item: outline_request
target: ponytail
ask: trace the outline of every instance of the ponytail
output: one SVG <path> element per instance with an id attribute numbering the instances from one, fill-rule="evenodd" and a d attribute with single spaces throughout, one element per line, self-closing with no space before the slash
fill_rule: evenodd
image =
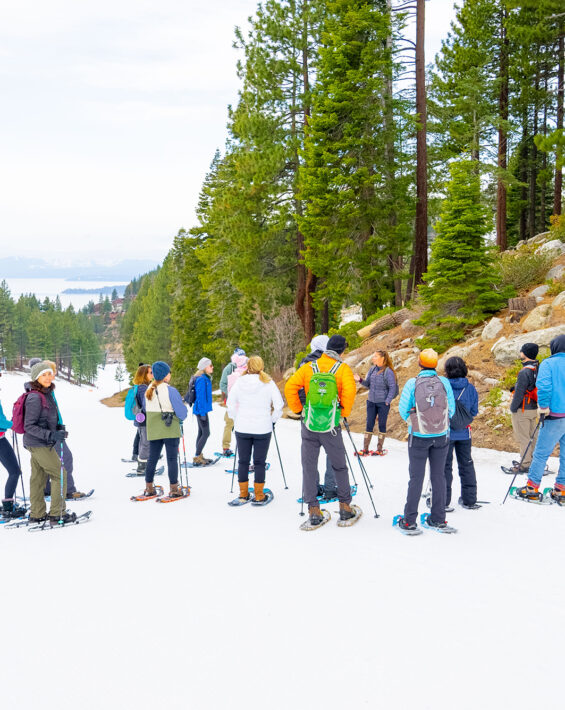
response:
<path id="1" fill-rule="evenodd" d="M 158 388 L 157 387 L 165 380 L 153 380 L 149 385 L 145 393 L 145 395 L 146 399 L 151 400 L 152 400 L 154 391 Z"/>
<path id="2" fill-rule="evenodd" d="M 247 372 L 243 375 L 250 374 L 258 374 L 259 378 L 262 383 L 266 384 L 270 382 L 272 378 L 264 371 L 264 362 L 260 356 L 251 356 L 248 361 L 247 366 Z"/>

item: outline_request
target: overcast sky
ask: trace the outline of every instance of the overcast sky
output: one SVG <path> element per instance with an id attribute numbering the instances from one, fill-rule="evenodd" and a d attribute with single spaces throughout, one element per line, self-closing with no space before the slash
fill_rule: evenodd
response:
<path id="1" fill-rule="evenodd" d="M 0 116 L 0 256 L 49 256 L 59 260 L 110 259 L 141 255 L 162 260 L 179 228 L 194 225 L 194 210 L 203 178 L 216 148 L 225 145 L 227 105 L 237 100 L 238 81 L 235 72 L 237 53 L 232 47 L 234 26 L 244 26 L 258 4 L 255 0 L 0 0 L 0 89 L 3 107 Z M 448 31 L 454 12 L 452 0 L 427 1 L 427 62 L 431 61 Z"/>

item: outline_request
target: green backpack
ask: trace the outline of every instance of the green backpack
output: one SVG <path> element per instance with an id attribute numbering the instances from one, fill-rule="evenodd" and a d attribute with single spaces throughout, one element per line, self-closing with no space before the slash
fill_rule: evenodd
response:
<path id="1" fill-rule="evenodd" d="M 336 362 L 329 372 L 320 372 L 316 362 L 311 362 L 313 374 L 311 378 L 304 408 L 304 423 L 307 429 L 314 432 L 324 433 L 333 430 L 339 423 L 341 414 L 340 409 L 337 383 L 335 374 L 342 363 Z"/>

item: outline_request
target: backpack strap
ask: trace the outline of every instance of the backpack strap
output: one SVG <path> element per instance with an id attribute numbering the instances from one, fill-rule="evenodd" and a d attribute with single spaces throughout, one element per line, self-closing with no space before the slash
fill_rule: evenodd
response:
<path id="1" fill-rule="evenodd" d="M 337 372 L 342 363 L 336 361 L 335 365 L 330 369 L 329 374 L 334 374 L 334 376 Z"/>
<path id="2" fill-rule="evenodd" d="M 466 385 L 465 388 L 461 391 L 459 397 L 458 395 L 457 400 L 458 402 L 464 392 L 466 391 L 467 387 Z"/>
<path id="3" fill-rule="evenodd" d="M 316 361 L 312 361 L 311 364 L 312 369 L 314 374 L 316 374 L 320 372 L 319 368 Z"/>

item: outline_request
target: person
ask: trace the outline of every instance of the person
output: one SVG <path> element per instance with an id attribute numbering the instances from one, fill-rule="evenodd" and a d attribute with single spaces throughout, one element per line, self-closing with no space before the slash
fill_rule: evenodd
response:
<path id="1" fill-rule="evenodd" d="M 143 364 L 138 367 L 133 379 L 133 386 L 137 385 L 136 401 L 144 417 L 141 422 L 137 417 L 133 424 L 137 430 L 139 438 L 137 465 L 137 472 L 141 474 L 145 473 L 149 452 L 149 443 L 147 437 L 145 403 L 145 399 L 144 395 L 153 376 L 151 365 Z"/>
<path id="2" fill-rule="evenodd" d="M 64 439 L 62 443 L 63 449 L 63 462 L 67 476 L 67 485 L 66 500 L 76 500 L 87 497 L 85 493 L 77 490 L 73 475 L 74 469 L 74 460 L 73 455 L 66 441 Z M 45 497 L 50 496 L 51 492 L 51 479 L 47 478 L 44 491 Z M 57 373 L 56 363 L 49 360 L 44 360 L 51 368 L 55 377 Z M 43 361 L 39 358 L 32 358 L 29 362 L 30 369 L 34 365 Z M 26 383 L 25 387 L 27 391 L 31 387 L 31 383 Z M 53 392 L 53 399 L 55 397 Z"/>
<path id="3" fill-rule="evenodd" d="M 323 487 L 319 483 L 319 473 L 318 476 L 318 498 L 322 498 L 322 502 L 327 502 L 337 497 L 337 487 L 334 470 L 328 457 L 326 455 L 326 467 Z M 318 360 L 324 352 L 328 342 L 329 336 L 323 334 L 314 337 L 310 344 L 310 354 L 303 358 L 300 363 L 299 367 L 308 362 L 313 362 Z M 306 394 L 303 387 L 297 392 L 303 407 L 306 400 Z"/>
<path id="4" fill-rule="evenodd" d="M 136 463 L 138 460 L 140 440 L 139 428 L 136 428 L 136 432 L 134 438 L 132 450 L 132 454 L 131 461 Z M 139 362 L 137 367 L 142 367 L 145 363 Z"/>
<path id="5" fill-rule="evenodd" d="M 461 485 L 461 503 L 464 508 L 477 509 L 477 484 L 476 475 L 472 458 L 472 443 L 470 423 L 463 428 L 454 428 L 450 424 L 450 438 L 445 467 L 446 491 L 446 510 L 450 505 L 452 492 L 453 470 L 453 452 L 455 451 Z M 459 357 L 450 357 L 445 364 L 445 371 L 453 392 L 454 399 L 465 407 L 470 416 L 474 418 L 478 413 L 478 393 L 475 387 L 467 380 L 468 370 L 465 362 Z"/>
<path id="6" fill-rule="evenodd" d="M 363 380 L 359 375 L 355 375 L 355 379 L 364 387 L 368 388 L 369 392 L 367 401 L 366 424 L 363 447 L 359 455 L 368 455 L 370 451 L 370 445 L 374 430 L 375 422 L 378 417 L 378 425 L 379 433 L 376 453 L 383 455 L 383 446 L 386 435 L 386 427 L 391 401 L 398 395 L 398 386 L 392 360 L 388 352 L 383 350 L 377 350 L 372 357 L 372 366 Z"/>
<path id="7" fill-rule="evenodd" d="M 398 520 L 398 526 L 404 530 L 413 531 L 417 529 L 418 505 L 420 500 L 425 474 L 426 464 L 429 460 L 432 491 L 431 515 L 427 516 L 427 524 L 432 527 L 445 528 L 445 505 L 446 495 L 445 464 L 449 446 L 449 421 L 455 412 L 455 402 L 451 385 L 445 377 L 438 376 L 436 370 L 439 355 L 432 349 L 425 349 L 419 353 L 419 364 L 421 371 L 418 376 L 407 381 L 402 391 L 399 403 L 399 414 L 408 424 L 409 440 L 408 445 L 409 467 L 409 482 L 404 514 Z"/>
<path id="8" fill-rule="evenodd" d="M 62 446 L 67 434 L 54 394 L 55 385 L 52 383 L 55 375 L 51 362 L 41 361 L 31 366 L 31 380 L 26 386 L 27 395 L 25 406 L 23 443 L 31 456 L 30 505 L 30 523 L 39 522 L 49 519 L 51 524 L 74 522 L 76 514 L 66 511 L 65 500 L 67 488 L 67 473 L 62 460 L 63 455 Z M 47 517 L 44 490 L 47 478 L 51 478 L 52 490 L 49 515 Z"/>
<path id="9" fill-rule="evenodd" d="M 264 492 L 266 460 L 274 424 L 281 417 L 284 404 L 281 394 L 270 376 L 264 372 L 264 363 L 261 357 L 253 356 L 248 359 L 246 372 L 236 379 L 230 388 L 227 403 L 228 416 L 233 420 L 238 452 L 238 465 L 239 499 L 249 500 L 249 467 L 252 453 L 254 466 L 254 496 L 257 504 L 267 500 Z"/>
<path id="10" fill-rule="evenodd" d="M 146 487 L 144 492 L 145 496 L 155 496 L 154 477 L 156 468 L 163 446 L 165 446 L 169 481 L 170 485 L 170 497 L 182 497 L 184 493 L 178 483 L 178 455 L 181 432 L 181 423 L 187 417 L 187 409 L 179 392 L 169 384 L 171 377 L 170 365 L 162 361 L 157 361 L 152 364 L 151 368 L 154 379 L 148 386 L 143 395 L 143 409 L 146 414 L 146 433 L 149 444 L 149 454 L 145 474 Z"/>
<path id="11" fill-rule="evenodd" d="M 529 471 L 527 485 L 517 489 L 516 494 L 520 497 L 530 499 L 540 498 L 539 488 L 548 458 L 558 443 L 560 453 L 559 470 L 551 497 L 562 505 L 565 500 L 565 335 L 559 335 L 550 342 L 551 356 L 540 364 L 536 382 L 537 388 L 538 408 L 541 424 Z"/>
<path id="12" fill-rule="evenodd" d="M 197 419 L 198 427 L 198 433 L 196 443 L 196 451 L 193 460 L 193 464 L 197 466 L 208 465 L 213 461 L 204 457 L 203 452 L 204 446 L 210 435 L 210 427 L 208 414 L 212 409 L 212 381 L 213 365 L 211 360 L 206 357 L 202 357 L 198 364 L 194 385 L 196 398 L 193 407 L 193 412 Z"/>
<path id="13" fill-rule="evenodd" d="M 8 473 L 8 478 L 5 487 L 0 514 L 5 518 L 10 518 L 23 517 L 26 512 L 25 506 L 17 506 L 15 499 L 15 495 L 18 482 L 22 474 L 21 469 L 13 449 L 6 437 L 6 433 L 12 426 L 12 421 L 5 416 L 0 401 L 0 463 L 4 466 Z"/>
<path id="14" fill-rule="evenodd" d="M 242 349 L 236 346 L 229 362 L 224 368 L 220 380 L 220 387 L 223 397 L 223 405 L 226 406 L 228 395 L 228 377 L 236 370 L 235 357 L 245 357 L 247 353 Z M 230 419 L 226 410 L 224 417 L 225 423 L 222 440 L 222 450 L 225 457 L 233 455 L 231 448 L 231 436 L 234 426 L 234 422 Z"/>
<path id="15" fill-rule="evenodd" d="M 539 366 L 537 358 L 539 347 L 536 343 L 526 343 L 522 346 L 519 356 L 522 363 L 522 368 L 518 374 L 515 386 L 513 388 L 513 396 L 510 406 L 512 425 L 514 436 L 520 448 L 520 459 L 509 470 L 513 473 L 528 473 L 537 439 L 537 432 L 536 428 L 538 413 L 537 397 L 535 394 L 536 382 Z"/>
<path id="16" fill-rule="evenodd" d="M 335 426 L 329 431 L 321 432 L 313 431 L 307 427 L 303 417 L 301 423 L 301 453 L 303 472 L 303 497 L 308 506 L 310 525 L 317 526 L 324 522 L 317 497 L 319 477 L 317 465 L 320 447 L 324 448 L 335 473 L 339 503 L 340 519 L 344 521 L 356 517 L 357 513 L 351 506 L 351 491 L 340 422 L 340 416 L 346 418 L 351 412 L 356 393 L 356 386 L 351 368 L 340 358 L 348 344 L 342 335 L 334 335 L 328 339 L 326 349 L 316 361 L 304 363 L 288 380 L 285 387 L 285 395 L 290 409 L 297 414 L 309 407 L 309 395 L 311 379 L 317 369 L 321 373 L 333 372 L 338 392 L 338 406 Z M 306 398 L 304 407 L 298 394 L 301 388 L 305 390 Z"/>

